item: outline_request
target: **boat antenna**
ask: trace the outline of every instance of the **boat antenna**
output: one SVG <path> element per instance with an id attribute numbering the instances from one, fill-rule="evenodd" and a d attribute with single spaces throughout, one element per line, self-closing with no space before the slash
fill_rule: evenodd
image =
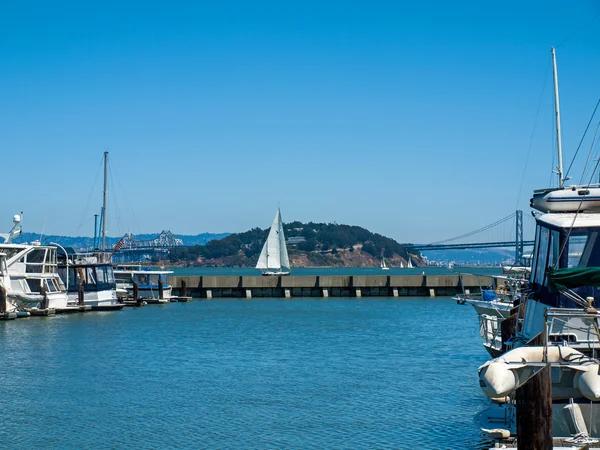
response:
<path id="1" fill-rule="evenodd" d="M 104 253 L 106 249 L 106 227 L 107 217 L 106 219 L 107 211 L 106 205 L 107 195 L 107 177 L 108 155 L 108 151 L 104 151 L 104 177 L 103 200 L 103 216 L 102 220 L 101 241 L 101 249 Z"/>
<path id="2" fill-rule="evenodd" d="M 555 47 L 551 47 L 553 67 L 554 90 L 556 125 L 557 149 L 558 158 L 557 163 L 558 188 L 562 188 L 564 184 L 563 173 L 562 148 L 561 131 L 560 105 L 559 98 L 558 78 L 557 69 Z"/>

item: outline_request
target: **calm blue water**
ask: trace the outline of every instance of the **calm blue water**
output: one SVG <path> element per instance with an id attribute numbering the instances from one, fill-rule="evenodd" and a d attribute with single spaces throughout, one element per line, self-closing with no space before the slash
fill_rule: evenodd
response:
<path id="1" fill-rule="evenodd" d="M 307 267 L 305 268 L 292 268 L 291 275 L 304 276 L 311 276 L 326 275 L 335 276 L 340 275 L 344 276 L 355 275 L 419 275 L 424 273 L 427 275 L 455 275 L 461 273 L 488 275 L 500 274 L 503 270 L 499 267 L 456 267 L 452 270 L 445 267 L 427 267 L 406 269 L 394 268 L 384 271 L 377 267 Z M 253 276 L 261 274 L 260 270 L 253 268 L 209 267 L 187 267 L 185 268 L 172 268 L 174 275 L 187 276 L 233 275 L 242 276 Z"/>
<path id="2" fill-rule="evenodd" d="M 487 359 L 477 333 L 476 315 L 471 308 L 458 306 L 450 299 L 411 298 L 399 299 L 197 300 L 191 303 L 153 306 L 116 312 L 25 319 L 0 323 L 2 396 L 0 446 L 7 448 L 240 448 L 263 449 L 288 448 L 316 449 L 329 448 L 482 449 L 482 438 L 473 417 L 488 404 L 477 384 L 477 367 Z"/>

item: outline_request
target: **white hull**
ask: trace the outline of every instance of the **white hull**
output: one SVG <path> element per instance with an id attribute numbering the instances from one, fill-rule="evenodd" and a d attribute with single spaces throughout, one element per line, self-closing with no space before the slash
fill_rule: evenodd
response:
<path id="1" fill-rule="evenodd" d="M 89 292 L 84 292 L 84 305 L 87 306 L 97 307 L 100 306 L 113 306 L 119 303 L 117 297 L 116 290 L 101 290 L 103 291 Z M 69 305 L 73 306 L 79 304 L 79 297 L 77 292 L 71 292 L 68 294 L 69 300 Z"/>
<path id="2" fill-rule="evenodd" d="M 560 189 L 543 189 L 534 191 L 533 196 L 530 201 L 531 207 L 545 213 L 550 212 L 562 212 L 566 213 L 573 212 L 600 212 L 600 186 L 594 186 L 586 187 L 584 186 L 573 186 Z"/>
<path id="3" fill-rule="evenodd" d="M 470 304 L 474 308 L 478 315 L 487 315 L 487 316 L 507 318 L 510 316 L 510 311 L 513 307 L 511 303 L 499 301 L 487 301 L 472 299 L 464 299 L 464 302 Z"/>
<path id="4" fill-rule="evenodd" d="M 261 274 L 264 276 L 285 276 L 290 275 L 290 272 L 280 271 L 266 271 Z"/>

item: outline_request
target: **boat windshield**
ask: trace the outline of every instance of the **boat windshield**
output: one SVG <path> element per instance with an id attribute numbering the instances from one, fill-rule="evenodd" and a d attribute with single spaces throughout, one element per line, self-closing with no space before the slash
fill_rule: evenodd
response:
<path id="1" fill-rule="evenodd" d="M 69 266 L 68 271 L 68 288 L 69 292 L 77 292 L 79 288 L 79 284 L 83 282 L 84 290 L 89 291 L 93 291 L 110 290 L 116 287 L 112 265 L 90 265 L 88 266 Z M 59 272 L 63 282 L 67 283 L 67 267 L 60 267 Z"/>

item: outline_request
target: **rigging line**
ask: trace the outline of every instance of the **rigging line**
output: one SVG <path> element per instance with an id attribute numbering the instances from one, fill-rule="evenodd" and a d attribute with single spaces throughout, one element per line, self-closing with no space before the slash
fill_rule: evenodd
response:
<path id="1" fill-rule="evenodd" d="M 104 157 L 102 157 L 92 185 L 83 211 L 81 217 L 80 222 L 77 228 L 76 227 L 76 231 L 77 235 L 79 233 L 86 215 L 90 202 L 100 171 L 102 167 Z"/>
<path id="2" fill-rule="evenodd" d="M 593 22 L 599 17 L 600 17 L 600 13 L 597 13 L 591 20 L 586 23 L 573 33 L 556 46 L 555 45 L 556 50 L 558 48 L 574 37 Z"/>
<path id="3" fill-rule="evenodd" d="M 129 213 L 130 213 L 137 231 L 138 233 L 141 232 L 141 228 L 138 221 L 127 195 L 127 192 L 124 187 L 119 176 L 118 175 L 116 168 L 115 171 L 115 177 L 117 181 L 125 199 L 126 204 L 129 209 Z"/>
<path id="4" fill-rule="evenodd" d="M 119 230 L 119 234 L 121 235 L 124 233 L 122 233 L 124 228 L 122 222 L 120 211 L 116 196 L 114 191 L 116 190 L 112 189 L 111 194 L 115 208 L 117 219 L 117 223 Z M 112 164 L 109 164 L 109 176 L 111 184 L 111 186 L 115 186 L 112 170 Z"/>
<path id="5" fill-rule="evenodd" d="M 599 122 L 597 127 L 591 144 L 583 171 L 580 181 L 580 185 L 583 181 L 589 163 L 592 158 L 593 150 L 596 143 L 596 141 L 600 127 L 600 122 Z"/>
<path id="6" fill-rule="evenodd" d="M 533 145 L 534 138 L 538 123 L 543 99 L 546 87 L 551 64 L 552 60 L 550 55 L 549 55 L 543 84 L 539 99 L 532 132 L 530 138 L 528 149 L 520 185 L 517 198 L 516 207 L 517 209 L 519 204 L 527 169 L 530 155 Z"/>
<path id="7" fill-rule="evenodd" d="M 600 97 L 598 100 L 588 123 L 583 134 L 578 146 L 573 157 L 567 170 L 564 177 L 567 178 L 570 171 L 577 155 L 584 140 L 586 135 L 595 115 L 599 105 L 600 105 Z"/>
<path id="8" fill-rule="evenodd" d="M 487 225 L 476 230 L 456 237 L 444 240 L 431 243 L 428 245 L 440 244 L 444 243 L 449 242 L 473 235 L 487 230 L 488 229 L 498 225 L 511 219 L 515 217 L 517 213 L 512 213 L 512 214 L 491 224 Z"/>
<path id="9" fill-rule="evenodd" d="M 578 215 L 580 213 L 581 207 L 586 197 L 584 194 L 581 199 L 580 203 L 574 215 L 572 223 L 567 233 L 566 237 L 559 253 L 558 257 L 554 263 L 552 268 L 556 268 L 557 265 L 561 258 L 568 243 L 570 235 L 574 227 L 575 222 Z M 590 177 L 590 182 L 587 184 L 590 184 L 600 164 L 600 159 L 598 159 L 595 166 L 593 171 Z"/>

